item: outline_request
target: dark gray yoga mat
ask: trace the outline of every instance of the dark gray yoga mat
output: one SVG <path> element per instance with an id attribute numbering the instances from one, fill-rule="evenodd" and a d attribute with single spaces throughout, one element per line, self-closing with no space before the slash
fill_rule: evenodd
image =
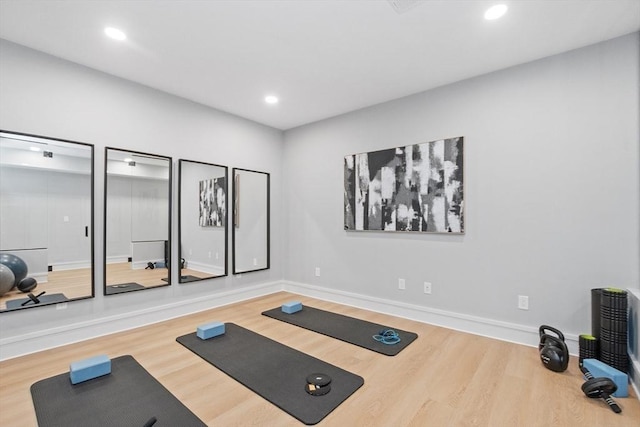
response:
<path id="1" fill-rule="evenodd" d="M 263 315 L 341 340 L 388 356 L 395 356 L 419 336 L 415 333 L 401 330 L 385 325 L 377 324 L 359 319 L 303 305 L 302 310 L 292 314 L 283 313 L 280 307 L 263 312 Z M 383 344 L 372 337 L 385 329 L 393 329 L 399 336 L 401 340 L 395 344 Z"/>
<path id="2" fill-rule="evenodd" d="M 225 334 L 203 341 L 193 333 L 176 338 L 178 342 L 248 388 L 307 425 L 315 424 L 319 422 L 364 384 L 363 378 L 237 325 L 232 323 L 225 323 Z M 312 396 L 305 391 L 307 376 L 314 373 L 328 374 L 332 379 L 331 389 L 327 394 L 320 396 Z M 268 420 L 264 420 L 264 425 L 269 425 Z M 216 390 L 210 390 L 213 396 Z"/>
<path id="3" fill-rule="evenodd" d="M 106 286 L 106 294 L 109 295 L 120 293 L 124 293 L 137 290 L 146 289 L 145 287 L 137 283 L 133 282 L 128 282 L 130 283 L 126 283 L 111 285 Z"/>
<path id="4" fill-rule="evenodd" d="M 13 309 L 23 307 L 30 307 L 36 305 L 55 303 L 59 303 L 69 301 L 65 295 L 61 293 L 54 294 L 45 294 L 41 296 L 37 297 L 40 302 L 39 304 L 35 304 L 30 298 L 24 298 L 6 301 L 6 305 L 7 309 Z M 26 301 L 27 304 L 23 305 Z"/>
<path id="5" fill-rule="evenodd" d="M 68 372 L 35 383 L 30 387 L 39 427 L 99 426 L 104 427 L 142 426 L 153 417 L 158 418 L 153 427 L 203 427 L 207 426 L 151 375 L 131 356 L 121 356 L 111 360 L 113 369 L 110 374 L 74 385 L 71 384 Z"/>

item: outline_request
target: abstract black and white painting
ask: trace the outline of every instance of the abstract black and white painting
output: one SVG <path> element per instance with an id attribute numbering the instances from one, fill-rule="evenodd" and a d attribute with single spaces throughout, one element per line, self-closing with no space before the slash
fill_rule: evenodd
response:
<path id="1" fill-rule="evenodd" d="M 220 227 L 225 225 L 224 223 L 226 216 L 226 192 L 225 177 L 210 179 L 199 181 L 199 225 L 203 227 Z"/>
<path id="2" fill-rule="evenodd" d="M 463 137 L 452 138 L 371 152 L 345 156 L 344 162 L 344 230 L 411 231 L 433 233 L 464 233 L 463 141 Z"/>

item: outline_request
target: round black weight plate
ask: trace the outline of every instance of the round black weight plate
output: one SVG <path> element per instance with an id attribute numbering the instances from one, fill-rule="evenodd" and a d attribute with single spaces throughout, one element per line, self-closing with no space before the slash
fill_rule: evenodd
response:
<path id="1" fill-rule="evenodd" d="M 602 397 L 602 393 L 609 395 L 613 393 L 617 390 L 617 386 L 610 378 L 602 377 L 594 378 L 587 381 L 583 384 L 581 388 L 585 395 L 591 398 L 597 398 Z"/>
<path id="2" fill-rule="evenodd" d="M 317 386 L 322 387 L 328 385 L 332 380 L 330 376 L 326 374 L 318 373 L 313 373 L 315 374 L 310 374 L 306 379 L 307 383 L 316 385 Z"/>
<path id="3" fill-rule="evenodd" d="M 331 386 L 327 384 L 327 385 L 321 387 L 313 384 L 307 384 L 305 387 L 305 391 L 309 394 L 315 396 L 321 396 L 326 394 L 331 390 Z"/>

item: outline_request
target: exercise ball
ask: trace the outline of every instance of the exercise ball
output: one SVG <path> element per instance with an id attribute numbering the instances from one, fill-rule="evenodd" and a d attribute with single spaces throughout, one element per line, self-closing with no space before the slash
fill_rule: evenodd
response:
<path id="1" fill-rule="evenodd" d="M 37 282 L 34 278 L 30 277 L 27 277 L 20 281 L 17 286 L 18 290 L 19 290 L 24 293 L 27 293 L 31 291 L 37 287 Z"/>
<path id="2" fill-rule="evenodd" d="M 10 268 L 4 265 L 5 264 L 0 264 L 0 296 L 1 296 L 10 291 L 14 285 L 15 281 L 15 276 Z"/>
<path id="3" fill-rule="evenodd" d="M 13 273 L 15 277 L 13 286 L 15 286 L 23 279 L 27 276 L 28 269 L 26 263 L 19 257 L 15 255 L 8 253 L 2 253 L 0 256 L 0 263 L 8 267 Z"/>

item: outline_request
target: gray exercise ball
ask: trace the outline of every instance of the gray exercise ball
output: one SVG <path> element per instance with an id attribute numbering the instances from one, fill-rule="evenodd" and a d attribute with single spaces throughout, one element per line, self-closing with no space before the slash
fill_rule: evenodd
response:
<path id="1" fill-rule="evenodd" d="M 12 270 L 7 266 L 3 264 L 0 264 L 0 296 L 2 296 L 13 288 L 15 281 L 15 276 Z"/>

